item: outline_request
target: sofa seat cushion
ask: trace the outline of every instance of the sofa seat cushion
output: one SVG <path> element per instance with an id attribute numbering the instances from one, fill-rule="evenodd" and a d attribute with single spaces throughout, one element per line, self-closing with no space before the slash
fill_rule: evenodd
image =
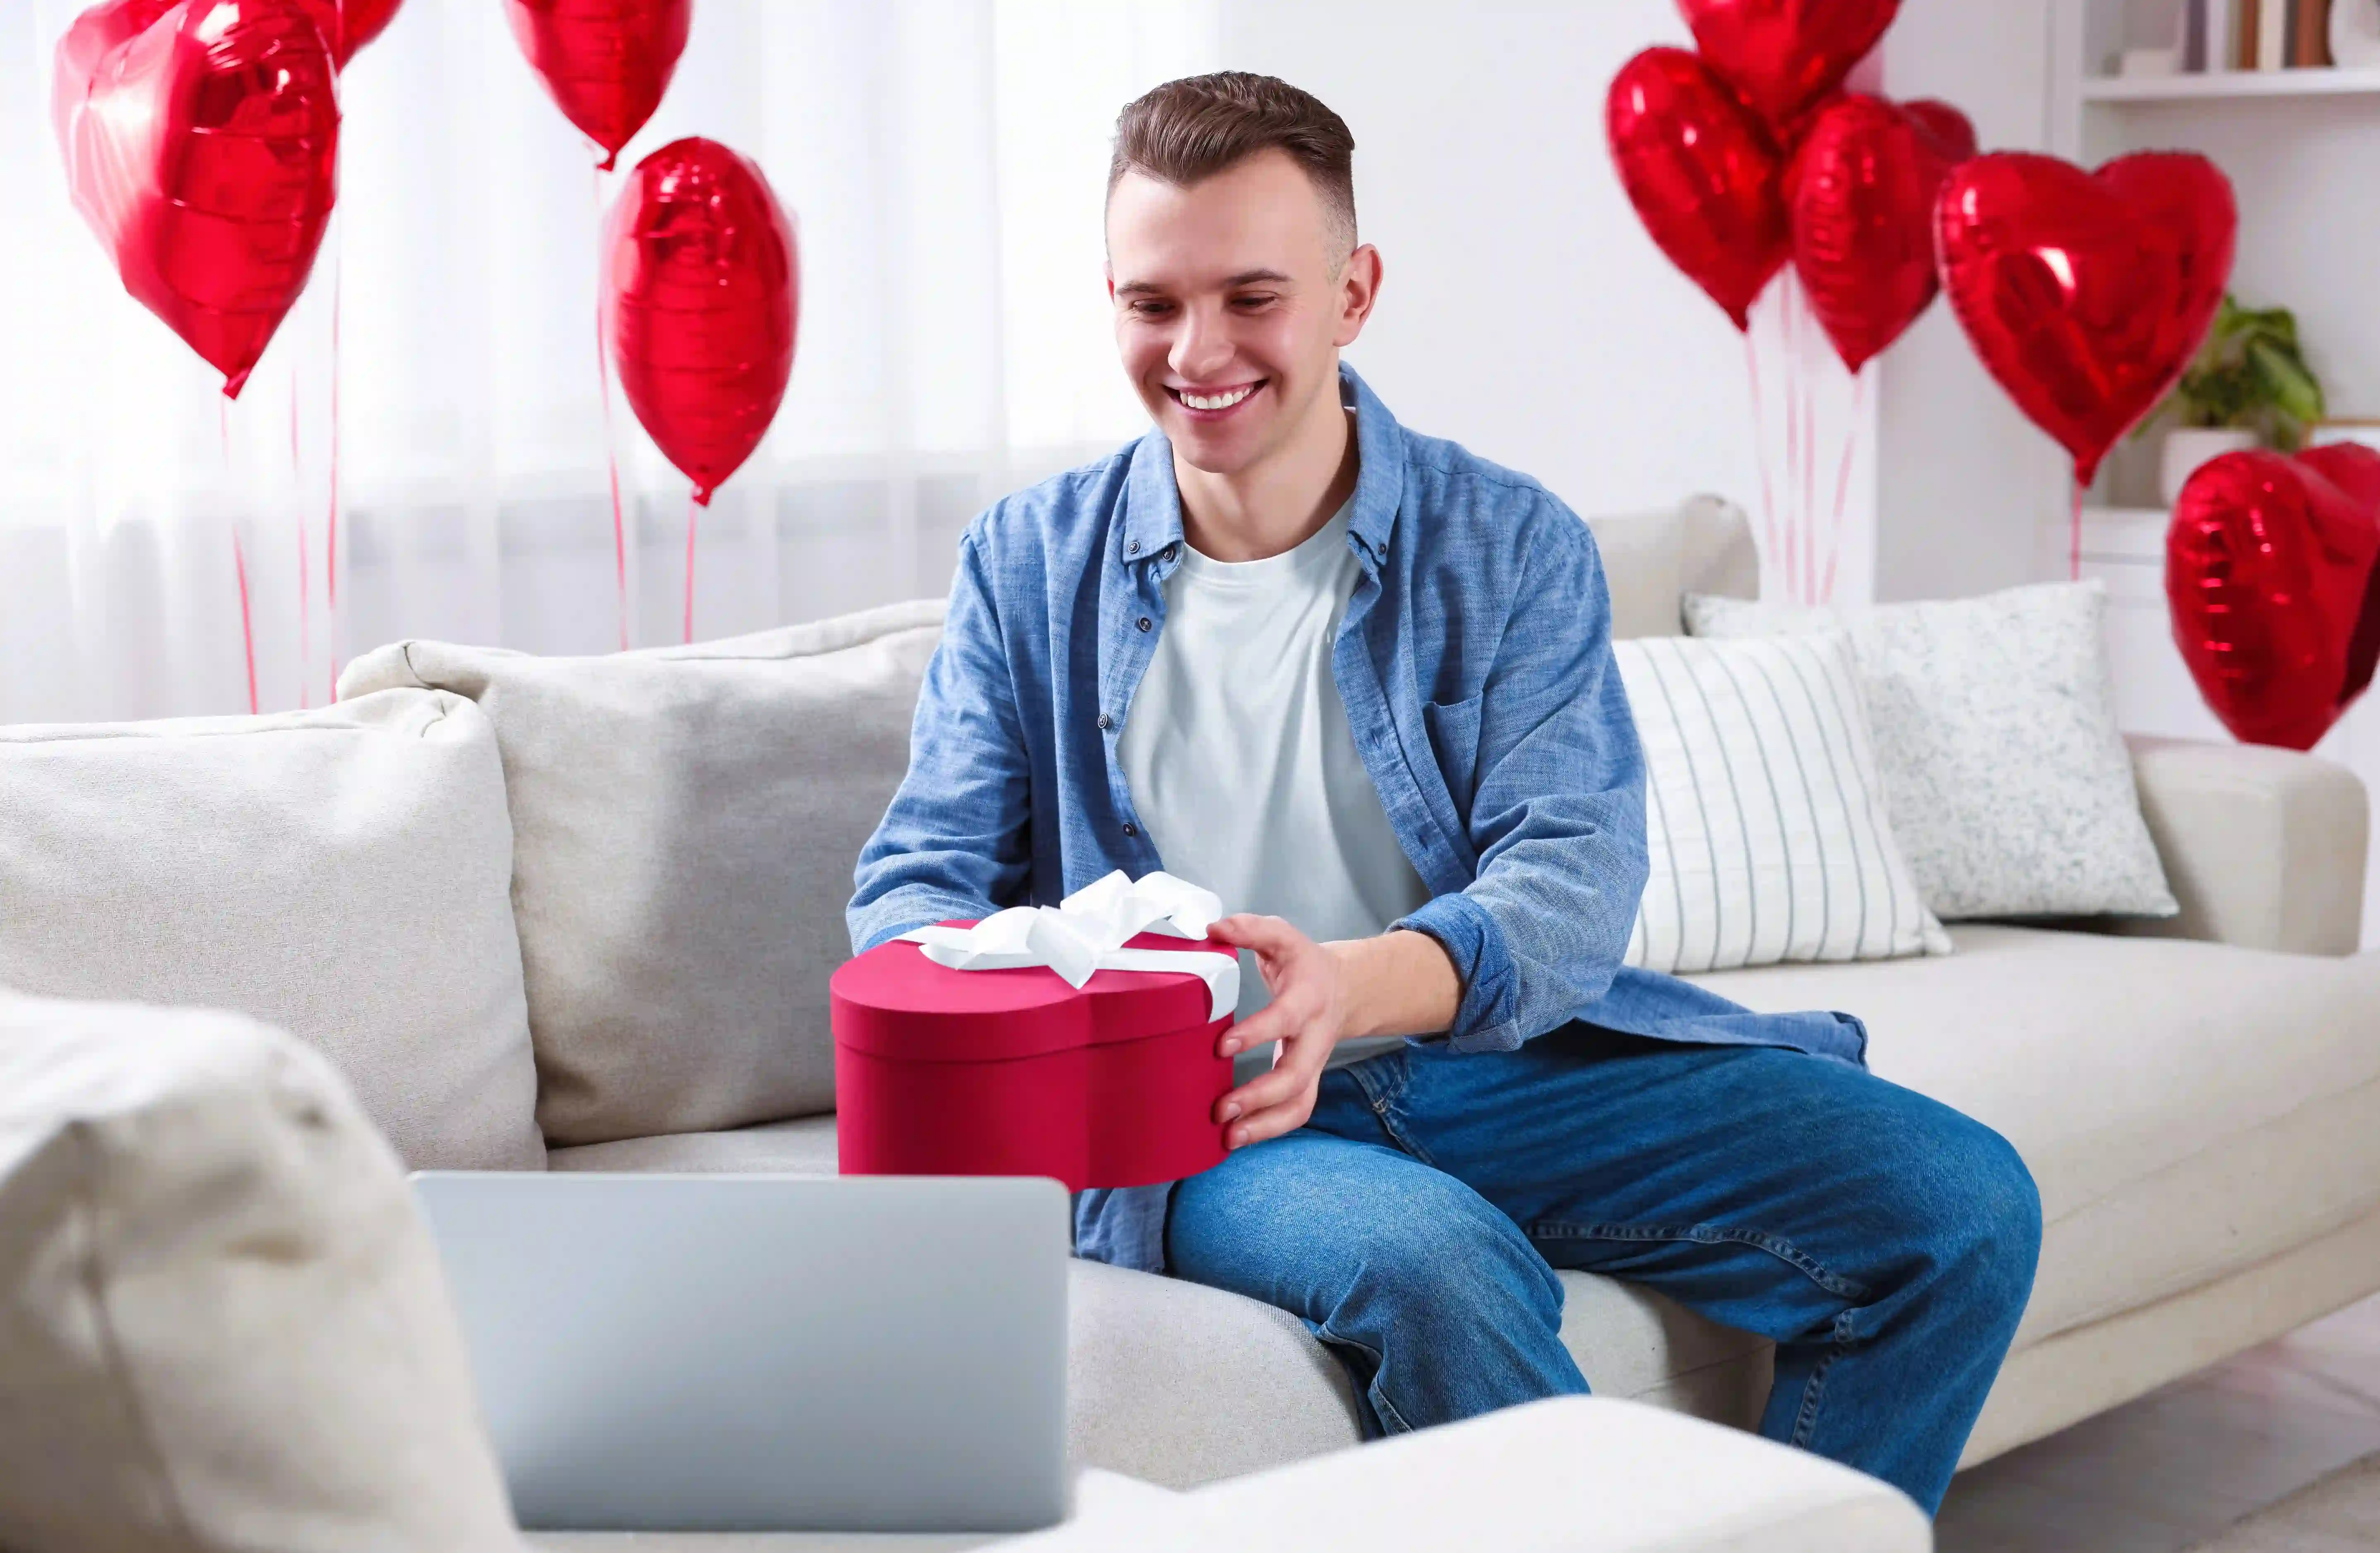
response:
<path id="1" fill-rule="evenodd" d="M 831 1114 L 723 1131 L 654 1135 L 552 1149 L 548 1157 L 549 1169 L 565 1171 L 684 1173 L 786 1173 L 808 1176 L 838 1174 L 835 1118 Z"/>
<path id="2" fill-rule="evenodd" d="M 1937 1098 L 1996 1128 L 2020 1150 L 2041 1188 L 2046 1225 L 2042 1265 L 2018 1347 L 2212 1281 L 2358 1219 L 2380 1205 L 2380 952 L 2339 959 L 2291 955 L 2212 944 L 1977 924 L 1953 926 L 1954 956 L 1846 966 L 1778 966 L 1695 978 L 1755 1010 L 1836 1007 L 1860 1015 L 1870 1030 L 1869 1063 L 1879 1075 Z"/>

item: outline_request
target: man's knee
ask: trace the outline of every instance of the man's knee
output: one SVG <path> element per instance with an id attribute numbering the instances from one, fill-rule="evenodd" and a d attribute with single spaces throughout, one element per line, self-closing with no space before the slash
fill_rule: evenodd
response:
<path id="1" fill-rule="evenodd" d="M 1925 1262 L 1957 1280 L 1968 1297 L 2021 1313 L 2032 1286 L 2042 1238 L 2042 1209 L 2036 1183 L 2015 1148 L 1994 1129 L 1946 1107 L 1937 1107 L 1930 1123 L 1888 1172 L 1901 1183 L 1900 1197 L 1910 1232 L 1921 1242 Z"/>

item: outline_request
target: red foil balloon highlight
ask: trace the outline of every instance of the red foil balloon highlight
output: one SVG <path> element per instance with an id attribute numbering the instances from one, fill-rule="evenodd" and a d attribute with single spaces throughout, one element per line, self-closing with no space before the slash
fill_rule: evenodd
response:
<path id="1" fill-rule="evenodd" d="M 1852 68 L 1871 51 L 1893 20 L 1900 0 L 1679 0 L 1679 6 L 1706 63 L 1789 143 L 1789 127 L 1840 86 Z"/>
<path id="2" fill-rule="evenodd" d="M 667 90 L 688 37 L 693 0 L 504 0 L 516 42 L 565 117 L 606 152 L 600 167 L 611 171 L 618 153 L 649 120 Z"/>
<path id="3" fill-rule="evenodd" d="M 2166 582 L 2175 640 L 2209 708 L 2240 740 L 2303 750 L 2314 746 L 2368 687 L 2380 652 L 2380 452 L 2352 443 L 2310 449 L 2293 458 L 2263 450 L 2224 455 L 2195 470 L 2181 492 L 2168 529 Z"/>
<path id="4" fill-rule="evenodd" d="M 1979 358 L 2022 410 L 2072 455 L 2077 484 L 2088 484 L 2109 446 L 2163 399 L 2201 345 L 2226 291 L 2234 254 L 2238 217 L 2229 181 L 2209 160 L 2191 153 L 2146 152 L 2118 158 L 2092 173 L 2044 154 L 1999 152 L 1972 158 L 1950 172 L 1937 208 L 1937 241 L 1944 289 Z"/>
<path id="5" fill-rule="evenodd" d="M 71 199 L 115 261 L 127 292 L 150 309 L 225 379 L 225 394 L 235 398 L 307 280 L 334 202 L 338 115 L 333 53 L 312 11 L 298 0 L 120 0 L 85 11 L 58 44 L 53 105 Z"/>
<path id="6" fill-rule="evenodd" d="M 1741 331 L 1747 327 L 1749 309 L 1790 254 L 1791 238 L 1781 189 L 1782 156 L 1759 122 L 1693 54 L 1678 48 L 1653 48 L 1635 55 L 1615 76 L 1607 99 L 1607 135 L 1620 180 L 1651 237 L 1667 257 L 1707 293 Z"/>
<path id="7" fill-rule="evenodd" d="M 1934 204 L 1953 164 L 1933 133 L 1903 110 L 1877 97 L 1853 93 L 1821 113 L 1797 159 L 1791 210 L 1793 261 L 1816 318 L 1846 366 L 1853 373 L 1891 344 L 1930 304 L 1939 288 L 1932 239 Z"/>
<path id="8" fill-rule="evenodd" d="M 604 324 L 622 386 L 639 420 L 668 459 L 694 483 L 696 502 L 705 504 L 761 441 L 787 389 L 795 352 L 798 301 L 797 253 L 792 230 L 764 176 L 756 165 L 719 142 L 693 137 L 666 145 L 638 163 L 610 215 L 604 236 Z"/>

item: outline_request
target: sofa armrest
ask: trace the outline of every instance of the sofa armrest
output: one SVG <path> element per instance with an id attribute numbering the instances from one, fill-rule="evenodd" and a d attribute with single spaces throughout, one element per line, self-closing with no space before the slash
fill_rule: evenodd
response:
<path id="1" fill-rule="evenodd" d="M 1095 1553 L 1126 1546 L 1148 1553 L 1463 1553 L 1487 1547 L 1504 1553 L 1926 1553 L 1932 1535 L 1925 1515 L 1897 1489 L 1839 1464 L 1744 1433 L 1639 1403 L 1574 1396 L 1541 1401 L 1215 1484 L 1169 1500 L 1111 1501 L 1101 1517 L 1086 1497 L 1079 1519 L 1048 1532 L 991 1545 L 1005 1553 Z"/>
<path id="2" fill-rule="evenodd" d="M 2351 954 L 2360 946 L 2369 822 L 2366 791 L 2357 775 L 2328 760 L 2284 749 L 2128 735 L 2143 810 L 2181 910 L 2176 918 L 2120 920 L 2114 930 L 2130 934 L 2188 938 L 2252 948 L 2331 955 Z"/>

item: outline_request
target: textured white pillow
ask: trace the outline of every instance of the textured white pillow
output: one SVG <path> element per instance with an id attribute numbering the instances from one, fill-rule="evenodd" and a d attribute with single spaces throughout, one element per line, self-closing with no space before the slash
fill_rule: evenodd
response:
<path id="1" fill-rule="evenodd" d="M 1884 605 L 1842 612 L 1755 604 L 1710 595 L 1687 596 L 1688 629 L 1702 637 L 1849 630 L 1895 831 L 1928 904 L 1942 919 L 2058 915 L 2174 916 L 2179 910 L 2141 810 L 2130 757 L 2116 720 L 2104 639 L 2105 587 L 2097 581 L 2025 586 L 1972 599 Z"/>
<path id="2" fill-rule="evenodd" d="M 236 1009 L 290 1032 L 328 1055 L 410 1168 L 542 1169 L 546 1151 L 534 1120 L 538 1089 L 511 896 L 514 848 L 496 732 L 471 701 L 416 688 L 322 709 L 261 716 L 0 728 L 0 983 L 40 995 Z"/>
<path id="3" fill-rule="evenodd" d="M 1650 874 L 1625 959 L 1632 965 L 1681 974 L 1790 962 L 1844 961 L 1950 952 L 1949 939 L 1925 904 L 1895 842 L 1886 811 L 1848 641 L 1840 634 L 1714 642 L 1670 637 L 1619 641 L 1613 645 L 1646 759 Z"/>
<path id="4" fill-rule="evenodd" d="M 393 1550 L 514 1553 L 519 1545 L 433 1249 L 394 1155 L 322 1055 L 237 1013 L 30 999 L 0 992 L 0 1547 L 144 1553 Z"/>

